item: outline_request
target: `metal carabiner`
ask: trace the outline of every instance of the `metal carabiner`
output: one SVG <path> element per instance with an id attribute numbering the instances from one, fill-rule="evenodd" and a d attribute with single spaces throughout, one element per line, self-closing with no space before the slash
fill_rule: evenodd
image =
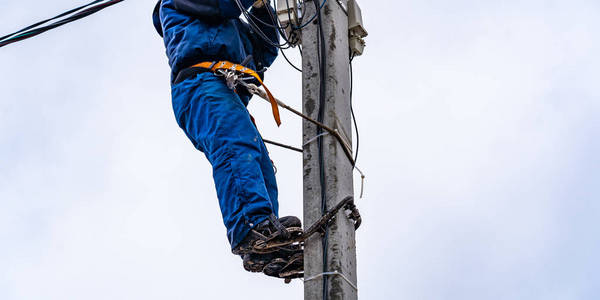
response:
<path id="1" fill-rule="evenodd" d="M 229 71 L 227 72 L 225 77 L 227 86 L 231 89 L 235 89 L 235 88 L 237 85 L 238 80 L 238 76 L 235 72 L 231 71 Z"/>

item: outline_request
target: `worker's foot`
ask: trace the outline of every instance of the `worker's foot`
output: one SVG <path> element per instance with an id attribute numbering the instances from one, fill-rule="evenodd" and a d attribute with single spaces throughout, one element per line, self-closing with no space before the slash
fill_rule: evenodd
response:
<path id="1" fill-rule="evenodd" d="M 242 256 L 244 269 L 249 272 L 262 272 L 265 266 L 273 260 L 278 258 L 275 253 L 263 254 L 258 254 L 250 253 Z"/>
<path id="2" fill-rule="evenodd" d="M 251 272 L 263 272 L 265 266 L 278 259 L 282 259 L 288 262 L 293 256 L 304 253 L 300 246 L 293 246 L 295 247 L 283 248 L 278 251 L 266 254 L 250 253 L 242 255 L 244 270 Z"/>
<path id="3" fill-rule="evenodd" d="M 274 240 L 290 240 L 302 234 L 301 222 L 296 216 L 288 216 L 277 219 L 276 217 L 272 216 L 270 218 L 252 228 L 252 229 L 244 239 L 232 252 L 237 255 L 242 255 L 252 253 L 257 253 L 255 246 L 259 243 Z M 273 248 L 265 251 L 259 251 L 264 254 L 278 251 L 282 248 Z"/>
<path id="4" fill-rule="evenodd" d="M 304 273 L 304 268 L 303 253 L 301 252 L 293 255 L 288 259 L 278 258 L 274 259 L 266 265 L 263 269 L 263 273 L 268 276 L 274 277 L 286 279 L 285 280 L 286 283 L 290 283 L 291 279 L 303 277 Z"/>

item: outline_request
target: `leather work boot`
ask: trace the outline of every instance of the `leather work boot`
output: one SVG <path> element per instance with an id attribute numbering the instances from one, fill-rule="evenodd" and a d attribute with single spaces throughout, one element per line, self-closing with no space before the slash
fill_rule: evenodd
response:
<path id="1" fill-rule="evenodd" d="M 287 259 L 279 258 L 274 259 L 266 265 L 265 265 L 263 269 L 263 273 L 268 276 L 285 279 L 285 283 L 289 283 L 292 279 L 296 278 L 300 278 L 304 276 L 304 257 L 302 251 L 293 255 Z"/>
<path id="2" fill-rule="evenodd" d="M 233 254 L 242 256 L 246 254 L 255 253 L 252 247 L 258 242 L 276 239 L 283 240 L 294 238 L 288 229 L 294 229 L 295 234 L 301 233 L 301 223 L 300 219 L 294 216 L 288 216 L 277 219 L 273 214 L 268 219 L 257 225 L 253 228 L 244 239 L 236 248 L 232 250 Z M 277 248 L 270 251 L 266 252 L 278 252 L 281 248 Z"/>
<path id="3" fill-rule="evenodd" d="M 282 248 L 275 252 L 265 254 L 251 253 L 245 254 L 242 256 L 243 262 L 243 266 L 246 271 L 253 272 L 264 272 L 265 267 L 273 262 L 281 260 L 288 262 L 293 256 L 304 253 L 300 246 L 296 246 L 294 247 L 286 248 Z"/>

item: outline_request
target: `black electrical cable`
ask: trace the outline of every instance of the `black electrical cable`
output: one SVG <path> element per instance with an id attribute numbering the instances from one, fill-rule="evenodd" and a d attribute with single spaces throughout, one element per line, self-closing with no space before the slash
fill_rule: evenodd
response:
<path id="1" fill-rule="evenodd" d="M 277 24 L 277 28 L 279 32 L 281 37 L 291 46 L 293 47 L 292 43 L 288 40 L 287 35 L 286 37 L 285 29 L 291 25 L 289 23 L 286 27 L 282 27 L 277 16 L 274 16 L 271 10 L 269 9 L 268 8 L 268 12 L 272 22 L 275 24 Z M 281 52 L 284 58 L 288 64 L 296 70 L 302 73 L 302 69 L 297 67 L 296 65 L 292 63 L 285 53 L 286 52 L 282 49 L 281 48 Z M 291 16 L 289 11 L 290 9 L 289 5 L 286 0 L 286 2 L 288 13 L 288 17 L 291 21 Z M 276 12 L 277 11 L 276 0 L 273 4 L 273 7 Z"/>
<path id="2" fill-rule="evenodd" d="M 287 26 L 283 28 L 280 24 L 279 19 L 277 16 L 273 16 L 271 10 L 268 10 L 270 16 L 273 22 L 274 22 L 280 26 L 277 26 L 279 29 L 280 34 L 286 42 L 292 46 L 293 47 L 292 43 L 288 40 L 285 31 L 291 24 L 287 24 Z M 293 64 L 289 59 L 285 53 L 283 49 L 281 51 L 284 58 L 290 66 L 291 66 L 296 70 L 302 73 L 302 69 Z M 292 19 L 290 11 L 289 3 L 286 1 L 288 16 L 290 20 Z M 273 4 L 274 10 L 277 11 L 276 0 Z M 298 45 L 298 48 L 301 49 L 301 45 Z M 293 28 L 292 32 L 296 31 Z"/>
<path id="3" fill-rule="evenodd" d="M 290 44 L 286 42 L 286 43 L 281 44 L 274 42 L 268 38 L 268 37 L 258 26 L 253 20 L 252 16 L 245 10 L 243 4 L 239 1 L 241 0 L 234 0 L 234 1 L 246 19 L 248 23 L 248 24 L 252 29 L 255 32 L 268 44 L 273 47 L 275 47 L 281 49 L 286 49 L 291 48 Z"/>
<path id="4" fill-rule="evenodd" d="M 278 26 L 273 26 L 273 28 L 277 28 L 281 37 L 284 39 L 289 46 L 292 46 L 292 43 L 288 40 L 284 31 L 287 28 L 280 26 L 279 19 L 275 16 L 273 15 L 271 10 L 267 9 L 268 12 L 272 22 Z M 285 53 L 284 49 L 280 48 L 282 54 L 287 63 L 296 70 L 300 72 L 302 72 L 302 70 L 292 63 Z M 275 2 L 273 5 L 275 10 L 277 10 Z M 255 18 L 260 21 L 264 24 L 265 23 L 261 20 L 253 16 Z M 288 15 L 289 13 L 289 6 L 288 8 Z"/>
<path id="5" fill-rule="evenodd" d="M 292 63 L 287 56 L 284 51 L 285 50 L 281 50 L 281 52 L 284 58 L 288 63 L 291 66 L 295 69 L 300 72 L 302 72 L 302 69 L 299 68 Z"/>
<path id="6" fill-rule="evenodd" d="M 272 22 L 276 24 L 280 35 L 288 44 L 292 45 L 292 44 L 288 39 L 286 35 L 285 30 L 291 25 L 289 24 L 288 24 L 284 27 L 282 27 L 278 17 L 273 15 L 271 10 L 269 8 L 268 12 Z M 277 9 L 276 0 L 273 4 L 274 11 L 277 12 Z M 289 15 L 289 6 L 288 8 L 288 17 Z M 287 0 L 286 3 L 287 5 Z"/>
<path id="7" fill-rule="evenodd" d="M 259 18 L 253 15 L 254 14 L 249 14 L 251 18 L 252 18 L 265 26 L 269 27 L 270 28 L 276 28 L 280 30 L 288 28 L 287 27 L 281 27 L 279 22 L 275 22 L 274 15 L 273 17 L 273 12 L 269 9 L 267 9 L 269 15 L 272 22 L 272 24 L 267 23 L 263 21 Z M 276 6 L 277 5 L 273 4 L 273 7 L 276 11 Z M 267 5 L 269 4 L 264 4 Z"/>
<path id="8" fill-rule="evenodd" d="M 282 44 L 288 47 L 284 49 L 288 49 L 294 47 L 293 43 L 289 40 L 285 31 L 285 30 L 292 25 L 288 23 L 285 27 L 281 26 L 278 16 L 273 15 L 273 11 L 266 9 L 273 24 L 268 24 L 258 18 L 252 14 L 248 15 L 262 24 L 271 28 L 276 28 L 278 31 L 280 36 L 284 39 L 286 43 Z M 285 54 L 282 47 L 279 47 L 285 59 L 288 63 L 291 66 L 295 69 L 301 72 L 301 70 L 292 63 Z M 288 4 L 288 16 L 291 21 L 291 15 L 289 11 L 290 9 Z M 276 1 L 273 5 L 274 10 L 277 11 Z M 286 3 L 287 5 L 287 0 Z"/>
<path id="9" fill-rule="evenodd" d="M 318 52 L 319 58 L 319 75 L 320 79 L 319 96 L 319 102 L 318 121 L 323 123 L 325 110 L 326 86 L 326 76 L 325 72 L 326 62 L 326 53 L 325 38 L 323 30 L 321 14 L 321 7 L 317 1 L 318 0 L 312 0 L 315 6 L 318 26 L 319 42 Z M 327 209 L 327 201 L 324 160 L 323 137 L 320 136 L 324 130 L 318 126 L 317 131 L 318 140 L 317 138 L 319 167 L 321 198 L 321 212 L 323 216 L 326 213 Z M 323 257 L 323 273 L 326 273 L 328 269 L 328 247 L 329 229 L 327 225 L 322 239 Z M 323 299 L 328 300 L 328 277 L 323 275 Z M 324 4 L 326 0 L 322 3 Z"/>
<path id="10" fill-rule="evenodd" d="M 0 47 L 2 47 L 15 42 L 27 39 L 63 25 L 85 17 L 97 12 L 107 7 L 118 3 L 125 0 L 112 0 L 103 3 L 99 3 L 103 1 L 94 1 L 88 4 L 69 11 L 52 18 L 36 23 L 18 31 L 0 38 Z M 42 27 L 34 28 L 40 25 L 48 22 L 68 15 L 75 12 L 77 12 L 76 14 Z M 78 11 L 82 9 L 85 10 Z"/>
<path id="11" fill-rule="evenodd" d="M 35 36 L 52 29 L 63 25 L 82 18 L 92 14 L 110 5 L 115 4 L 124 0 L 119 0 L 109 4 L 109 5 L 103 4 L 88 9 L 78 13 L 72 16 L 46 26 L 34 29 L 20 34 L 4 41 L 0 42 L 0 47 Z"/>
<path id="12" fill-rule="evenodd" d="M 278 17 L 273 15 L 272 11 L 268 9 L 269 16 L 273 24 L 268 24 L 260 19 L 244 10 L 243 11 L 243 6 L 239 0 L 235 0 L 236 3 L 244 16 L 248 21 L 249 26 L 265 41 L 272 46 L 280 49 L 287 63 L 297 71 L 302 72 L 302 69 L 294 65 L 287 56 L 283 50 L 294 47 L 292 42 L 287 37 L 285 30 L 290 26 L 292 26 L 292 33 L 297 32 L 308 25 L 314 20 L 316 19 L 321 9 L 325 4 L 327 0 L 323 0 L 320 4 L 315 6 L 319 10 L 305 23 L 299 26 L 294 26 L 290 24 L 284 27 L 280 23 Z M 277 29 L 280 35 L 284 39 L 285 43 L 277 45 L 270 40 L 266 35 L 257 25 L 254 21 L 255 20 L 266 26 Z M 288 14 L 288 18 L 292 20 L 291 16 L 289 4 L 286 2 Z M 303 7 L 303 11 L 305 11 L 306 1 L 303 1 L 302 5 Z M 274 10 L 277 10 L 276 3 L 273 3 Z M 302 56 L 302 49 L 299 46 L 300 52 Z"/>
<path id="13" fill-rule="evenodd" d="M 293 31 L 299 30 L 309 25 L 317 16 L 317 14 L 315 14 L 307 21 L 305 23 L 298 26 L 293 26 Z M 291 15 L 290 10 L 289 3 L 286 1 L 288 17 L 291 21 Z M 302 1 L 302 7 L 303 7 L 301 11 L 304 12 L 306 9 L 306 1 Z M 327 0 L 322 0 L 324 1 L 320 4 L 320 8 L 322 8 L 325 4 Z M 289 25 L 290 27 L 289 23 L 286 27 L 283 27 L 278 24 L 279 26 L 276 26 L 281 29 L 286 29 Z M 277 7 L 275 2 L 273 5 L 275 9 L 277 11 Z M 261 23 L 263 23 L 262 21 L 258 19 Z M 298 18 L 302 19 L 301 17 Z"/>
<path id="14" fill-rule="evenodd" d="M 296 27 L 295 25 L 294 29 L 297 30 L 302 29 L 310 24 L 316 18 L 318 14 L 315 14 L 307 21 L 303 24 L 300 25 Z M 320 12 L 320 9 L 323 8 L 327 0 L 323 0 L 323 1 L 319 7 L 318 12 Z M 317 0 L 312 0 L 315 1 Z"/>
<path id="15" fill-rule="evenodd" d="M 350 89 L 349 93 L 350 99 L 350 106 L 351 114 L 353 121 L 355 129 L 356 135 L 356 147 L 354 161 L 353 168 L 357 167 L 356 166 L 358 156 L 360 139 L 359 130 L 353 107 L 353 69 L 352 62 L 354 58 L 354 54 L 350 59 L 349 61 Z"/>
<path id="16" fill-rule="evenodd" d="M 262 39 L 272 46 L 280 49 L 284 58 L 288 64 L 296 70 L 302 73 L 302 70 L 293 64 L 287 56 L 284 51 L 284 49 L 288 49 L 292 47 L 292 43 L 288 40 L 284 31 L 287 27 L 282 27 L 279 22 L 279 20 L 273 13 L 270 9 L 266 8 L 270 18 L 273 24 L 268 24 L 260 19 L 244 10 L 242 5 L 239 0 L 235 0 L 236 3 L 244 16 L 248 21 L 248 25 L 252 27 L 253 30 L 257 32 Z M 281 36 L 285 42 L 284 44 L 277 45 L 267 38 L 265 34 L 261 30 L 250 18 L 254 19 L 258 21 L 262 24 L 267 26 L 271 28 L 276 28 Z M 275 2 L 273 5 L 275 10 L 277 9 Z M 288 15 L 289 13 L 289 6 L 288 8 Z"/>
<path id="17" fill-rule="evenodd" d="M 308 1 L 304 0 L 300 0 L 300 1 L 302 4 L 302 9 L 301 7 L 299 17 L 301 20 L 305 11 L 306 13 L 306 2 Z"/>
<path id="18" fill-rule="evenodd" d="M 269 38 L 258 26 L 252 19 L 251 14 L 241 8 L 239 9 L 242 9 L 242 13 L 247 21 L 252 30 L 257 33 L 259 37 L 269 45 L 273 47 L 275 47 L 279 49 L 286 49 L 291 48 L 291 46 L 288 41 L 284 39 L 285 43 L 280 43 L 271 41 Z M 235 0 L 237 4 L 239 0 Z"/>
<path id="19" fill-rule="evenodd" d="M 60 14 L 56 16 L 36 23 L 26 27 L 18 31 L 11 34 L 5 35 L 7 36 L 0 37 L 0 41 L 1 41 L 10 37 L 26 31 L 39 26 L 46 23 L 57 19 L 73 13 L 77 11 L 97 3 L 104 1 L 105 0 L 97 0 L 92 2 L 70 10 L 66 12 Z"/>

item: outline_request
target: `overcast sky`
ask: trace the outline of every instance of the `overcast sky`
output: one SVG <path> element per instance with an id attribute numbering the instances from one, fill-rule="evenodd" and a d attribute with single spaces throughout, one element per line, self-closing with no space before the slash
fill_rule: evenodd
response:
<path id="1" fill-rule="evenodd" d="M 358 202 L 365 223 L 357 234 L 359 296 L 364 299 L 600 299 L 600 161 L 600 57 L 600 4 L 596 1 L 400 1 L 360 1 L 369 35 L 365 55 L 355 60 L 355 109 L 361 132 L 360 166 L 366 173 L 365 197 Z M 128 0 L 83 20 L 0 50 L 0 299 L 302 299 L 303 284 L 298 280 L 290 284 L 243 271 L 240 259 L 230 254 L 218 207 L 210 167 L 202 153 L 196 151 L 175 122 L 170 101 L 169 70 L 161 39 L 154 32 L 150 15 L 155 1 Z M 0 1 L 0 36 L 82 4 L 87 1 Z M 281 215 L 301 214 L 301 155 L 271 147 L 271 153 L 279 171 Z M 249 106 L 266 138 L 299 145 L 301 141 L 301 121 L 289 113 L 282 113 L 283 126 L 275 128 L 267 104 L 257 100 Z M 279 58 L 266 76 L 270 89 L 279 97 L 297 108 L 301 102 L 300 74 Z"/>

